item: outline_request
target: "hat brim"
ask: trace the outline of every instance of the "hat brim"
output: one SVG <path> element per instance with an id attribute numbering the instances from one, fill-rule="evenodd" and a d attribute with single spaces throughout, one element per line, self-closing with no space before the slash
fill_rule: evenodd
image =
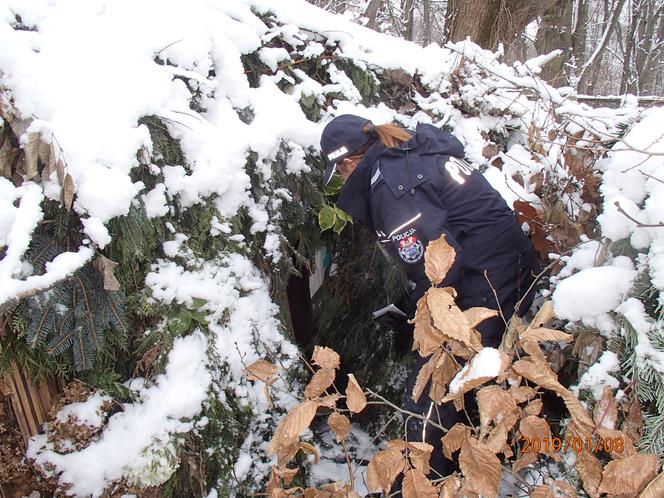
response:
<path id="1" fill-rule="evenodd" d="M 336 167 L 336 163 L 331 163 L 326 166 L 324 177 L 324 181 L 323 185 L 325 186 L 330 182 L 332 177 L 334 174 Z"/>

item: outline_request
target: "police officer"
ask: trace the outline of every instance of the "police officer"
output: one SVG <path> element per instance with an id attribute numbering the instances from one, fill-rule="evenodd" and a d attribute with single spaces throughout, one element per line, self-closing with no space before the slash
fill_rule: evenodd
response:
<path id="1" fill-rule="evenodd" d="M 463 160 L 463 146 L 453 135 L 428 124 L 419 124 L 414 132 L 391 124 L 377 125 L 360 116 L 345 114 L 335 118 L 323 128 L 321 148 L 327 164 L 324 179 L 326 185 L 336 170 L 345 180 L 336 205 L 357 220 L 374 230 L 381 247 L 390 259 L 403 265 L 413 286 L 410 295 L 412 317 L 417 301 L 431 285 L 424 271 L 424 254 L 427 244 L 445 234 L 445 239 L 456 251 L 456 260 L 440 286 L 451 286 L 457 290 L 457 304 L 462 310 L 477 306 L 499 309 L 503 316 L 486 320 L 477 327 L 484 346 L 495 347 L 500 344 L 506 324 L 521 299 L 519 314 L 526 312 L 532 301 L 532 295 L 524 296 L 531 285 L 537 260 L 532 244 L 522 231 L 513 212 L 482 175 Z M 402 405 L 404 409 L 449 427 L 466 416 L 450 403 L 437 406 L 428 398 L 428 385 L 417 403 L 410 397 L 419 371 L 428 359 L 418 356 L 407 380 Z M 427 441 L 435 446 L 431 464 L 434 478 L 450 474 L 457 465 L 443 457 L 440 440 L 442 432 L 421 419 L 410 417 L 406 428 L 408 441 Z"/>

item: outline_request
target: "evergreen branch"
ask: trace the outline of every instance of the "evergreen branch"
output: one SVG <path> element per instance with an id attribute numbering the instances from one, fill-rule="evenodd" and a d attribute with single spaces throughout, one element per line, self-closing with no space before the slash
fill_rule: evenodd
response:
<path id="1" fill-rule="evenodd" d="M 100 345 L 98 341 L 96 328 L 94 323 L 93 314 L 87 292 L 87 290 L 83 283 L 81 279 L 78 275 L 74 275 L 75 280 L 76 279 L 80 286 L 85 306 L 86 312 L 86 318 L 92 330 L 92 336 L 95 342 L 96 347 L 98 350 Z"/>
<path id="2" fill-rule="evenodd" d="M 73 337 L 77 332 L 77 331 L 74 327 L 67 332 L 60 334 L 50 342 L 47 351 L 49 355 L 58 354 L 65 350 L 71 342 Z M 64 322 L 62 327 L 64 330 Z"/>
<path id="3" fill-rule="evenodd" d="M 119 313 L 116 307 L 116 304 L 113 298 L 109 298 L 107 304 L 110 309 L 112 313 L 113 319 L 113 323 L 116 327 L 121 328 L 121 332 L 127 336 L 127 330 L 125 326 L 124 320 L 121 318 Z"/>
<path id="4" fill-rule="evenodd" d="M 48 317 L 51 313 L 51 308 L 49 307 L 42 313 L 41 318 L 37 325 L 36 329 L 33 330 L 33 327 L 29 327 L 28 330 L 29 337 L 28 338 L 28 342 L 31 347 L 34 347 L 37 343 L 42 334 L 43 329 Z"/>
<path id="5" fill-rule="evenodd" d="M 87 370 L 89 367 L 85 353 L 86 348 L 85 347 L 83 334 L 78 333 L 77 338 L 77 343 L 78 349 L 80 353 L 80 361 L 77 361 L 77 370 Z M 79 369 L 79 365 L 82 365 L 82 368 Z"/>

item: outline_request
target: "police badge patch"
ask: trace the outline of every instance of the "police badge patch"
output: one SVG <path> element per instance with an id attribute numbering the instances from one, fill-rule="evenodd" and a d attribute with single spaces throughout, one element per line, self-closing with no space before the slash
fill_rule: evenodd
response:
<path id="1" fill-rule="evenodd" d="M 399 241 L 399 247 L 398 251 L 401 258 L 407 263 L 413 264 L 418 262 L 422 258 L 424 251 L 423 245 L 415 236 L 411 235 Z"/>

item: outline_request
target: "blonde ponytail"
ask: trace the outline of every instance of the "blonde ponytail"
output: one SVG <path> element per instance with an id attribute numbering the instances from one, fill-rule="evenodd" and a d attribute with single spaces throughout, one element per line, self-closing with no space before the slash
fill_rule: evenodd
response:
<path id="1" fill-rule="evenodd" d="M 411 139 L 411 135 L 404 129 L 399 126 L 392 124 L 383 124 L 374 126 L 370 123 L 364 126 L 364 132 L 367 133 L 370 131 L 372 126 L 375 133 L 378 138 L 385 147 L 392 148 L 396 147 L 406 142 Z"/>

